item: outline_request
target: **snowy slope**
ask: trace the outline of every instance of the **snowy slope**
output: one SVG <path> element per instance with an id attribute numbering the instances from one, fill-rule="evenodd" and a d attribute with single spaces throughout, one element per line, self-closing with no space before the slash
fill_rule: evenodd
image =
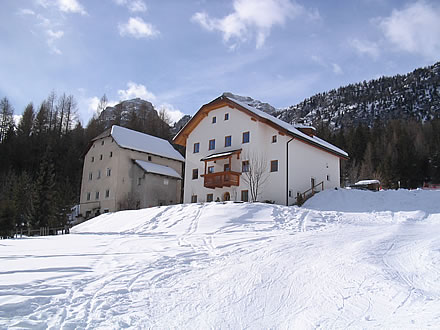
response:
<path id="1" fill-rule="evenodd" d="M 42 238 L 3 240 L 0 244 L 0 327 L 107 328 L 302 328 L 419 328 L 438 327 L 440 321 L 440 191 L 389 191 L 376 193 L 361 191 L 338 190 L 319 193 L 301 208 L 262 204 L 217 203 L 180 205 L 106 214 L 75 227 L 70 235 Z"/>

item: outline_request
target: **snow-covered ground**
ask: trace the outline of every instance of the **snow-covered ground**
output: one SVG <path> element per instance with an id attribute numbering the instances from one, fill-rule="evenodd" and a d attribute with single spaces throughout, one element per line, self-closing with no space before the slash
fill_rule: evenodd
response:
<path id="1" fill-rule="evenodd" d="M 369 192 L 353 190 L 323 191 L 300 208 L 261 204 L 218 203 L 178 205 L 103 215 L 73 228 L 71 235 L 0 241 L 0 328 L 114 328 L 302 328 L 434 328 L 440 326 L 440 191 L 395 191 Z"/>

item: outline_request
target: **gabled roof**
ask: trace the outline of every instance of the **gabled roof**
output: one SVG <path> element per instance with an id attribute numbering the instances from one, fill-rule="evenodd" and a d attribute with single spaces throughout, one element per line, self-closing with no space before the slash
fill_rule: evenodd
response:
<path id="1" fill-rule="evenodd" d="M 180 175 L 173 169 L 169 167 L 141 160 L 135 160 L 135 163 L 142 168 L 145 172 L 150 173 L 181 179 L 182 179 Z"/>
<path id="2" fill-rule="evenodd" d="M 115 125 L 114 124 L 111 128 L 105 131 L 91 141 L 93 141 L 108 136 L 112 136 L 115 142 L 122 148 L 134 150 L 159 156 L 184 162 L 184 157 L 166 140 L 143 133 Z"/>
<path id="3" fill-rule="evenodd" d="M 186 139 L 191 132 L 210 111 L 226 106 L 233 108 L 246 113 L 255 119 L 265 123 L 279 130 L 283 133 L 304 142 L 329 152 L 341 158 L 348 158 L 348 153 L 326 141 L 321 139 L 316 136 L 310 136 L 302 132 L 294 126 L 275 117 L 241 102 L 223 95 L 207 104 L 203 105 L 191 119 L 179 132 L 174 138 L 173 141 L 177 144 L 186 146 Z"/>

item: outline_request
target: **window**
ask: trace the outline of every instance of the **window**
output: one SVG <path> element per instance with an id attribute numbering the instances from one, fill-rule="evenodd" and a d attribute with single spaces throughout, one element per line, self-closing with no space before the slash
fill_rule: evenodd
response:
<path id="1" fill-rule="evenodd" d="M 225 139 L 225 147 L 230 147 L 231 145 L 231 140 L 232 140 L 231 136 L 226 136 Z"/>
<path id="2" fill-rule="evenodd" d="M 214 166 L 209 166 L 208 169 L 208 173 L 214 173 Z"/>
<path id="3" fill-rule="evenodd" d="M 99 192 L 98 190 L 95 194 L 95 199 L 98 200 L 99 198 Z"/>
<path id="4" fill-rule="evenodd" d="M 152 157 L 150 156 L 149 155 L 147 159 L 149 160 L 147 161 L 152 161 Z"/>
<path id="5" fill-rule="evenodd" d="M 191 203 L 197 203 L 197 195 L 192 195 L 191 198 Z"/>
<path id="6" fill-rule="evenodd" d="M 103 213 L 108 213 L 109 211 L 109 209 L 105 209 L 104 208 Z"/>
<path id="7" fill-rule="evenodd" d="M 163 181 L 164 185 L 168 185 L 169 183 L 169 179 L 165 178 L 164 179 Z"/>
<path id="8" fill-rule="evenodd" d="M 91 193 L 89 192 L 87 192 L 86 198 L 88 202 L 91 198 Z"/>
<path id="9" fill-rule="evenodd" d="M 229 120 L 229 113 L 225 113 L 224 120 L 226 120 L 224 121 Z"/>
<path id="10" fill-rule="evenodd" d="M 272 160 L 270 164 L 270 172 L 277 172 L 278 170 L 278 160 Z"/>
<path id="11" fill-rule="evenodd" d="M 110 190 L 108 188 L 105 193 L 105 197 L 108 198 L 109 198 L 110 194 Z"/>
<path id="12" fill-rule="evenodd" d="M 242 172 L 249 172 L 249 161 L 243 161 L 242 164 Z"/>
<path id="13" fill-rule="evenodd" d="M 102 140 L 101 143 L 101 145 L 104 145 L 104 140 Z"/>
<path id="14" fill-rule="evenodd" d="M 199 153 L 200 145 L 200 143 L 194 143 L 193 152 L 194 153 Z"/>
<path id="15" fill-rule="evenodd" d="M 143 178 L 139 177 L 138 180 L 137 184 L 140 185 L 141 185 L 142 179 Z"/>
<path id="16" fill-rule="evenodd" d="M 213 124 L 216 123 L 216 119 L 215 115 L 212 119 L 212 122 Z"/>
<path id="17" fill-rule="evenodd" d="M 272 138 L 272 143 L 276 143 L 277 141 L 277 135 L 273 135 Z"/>
<path id="18" fill-rule="evenodd" d="M 101 177 L 101 172 L 102 171 L 98 170 L 97 179 L 100 179 Z"/>
<path id="19" fill-rule="evenodd" d="M 94 162 L 94 156 L 91 157 L 91 162 Z"/>
<path id="20" fill-rule="evenodd" d="M 249 201 L 248 194 L 248 190 L 242 190 L 241 193 L 241 199 L 243 202 L 247 202 Z"/>
<path id="21" fill-rule="evenodd" d="M 111 176 L 111 169 L 109 168 L 107 168 L 107 175 L 108 177 Z"/>
<path id="22" fill-rule="evenodd" d="M 101 153 L 100 158 L 101 161 L 103 159 L 103 155 Z"/>
<path id="23" fill-rule="evenodd" d="M 92 180 L 93 175 L 91 171 L 89 174 L 89 181 Z"/>
<path id="24" fill-rule="evenodd" d="M 215 139 L 211 139 L 213 140 L 209 140 L 209 150 L 214 150 L 215 148 Z"/>
<path id="25" fill-rule="evenodd" d="M 326 177 L 327 181 L 330 181 L 330 175 L 327 175 Z"/>
<path id="26" fill-rule="evenodd" d="M 112 150 L 110 153 L 110 157 L 112 157 Z"/>
<path id="27" fill-rule="evenodd" d="M 192 179 L 195 180 L 193 179 L 198 179 L 198 169 L 193 169 L 192 172 Z"/>
<path id="28" fill-rule="evenodd" d="M 206 199 L 207 202 L 212 202 L 213 200 L 213 194 L 211 193 L 209 194 L 207 194 Z"/>
<path id="29" fill-rule="evenodd" d="M 288 194 L 289 198 L 292 198 L 293 194 L 292 190 L 290 188 Z"/>
<path id="30" fill-rule="evenodd" d="M 243 132 L 242 141 L 242 143 L 249 143 L 250 139 L 250 133 L 249 131 L 247 132 Z"/>
<path id="31" fill-rule="evenodd" d="M 230 171 L 230 167 L 228 163 L 226 164 L 224 164 L 224 172 Z"/>

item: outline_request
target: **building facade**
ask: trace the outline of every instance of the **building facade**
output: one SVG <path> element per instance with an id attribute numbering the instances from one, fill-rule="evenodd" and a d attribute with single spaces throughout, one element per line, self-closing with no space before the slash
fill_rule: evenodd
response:
<path id="1" fill-rule="evenodd" d="M 292 126 L 272 116 L 226 96 L 222 96 L 203 106 L 176 136 L 174 142 L 186 147 L 184 203 L 223 200 L 246 201 L 270 201 L 278 204 L 291 205 L 297 202 L 297 196 L 311 190 L 332 189 L 340 186 L 340 159 L 349 157 L 347 153 L 314 135 L 314 128 L 307 126 Z"/>
<path id="2" fill-rule="evenodd" d="M 104 213 L 127 209 L 142 208 L 161 205 L 181 203 L 182 179 L 184 158 L 168 141 L 149 135 L 114 125 L 90 142 L 88 149 L 84 156 L 84 160 L 80 201 L 80 217 L 86 219 Z"/>

